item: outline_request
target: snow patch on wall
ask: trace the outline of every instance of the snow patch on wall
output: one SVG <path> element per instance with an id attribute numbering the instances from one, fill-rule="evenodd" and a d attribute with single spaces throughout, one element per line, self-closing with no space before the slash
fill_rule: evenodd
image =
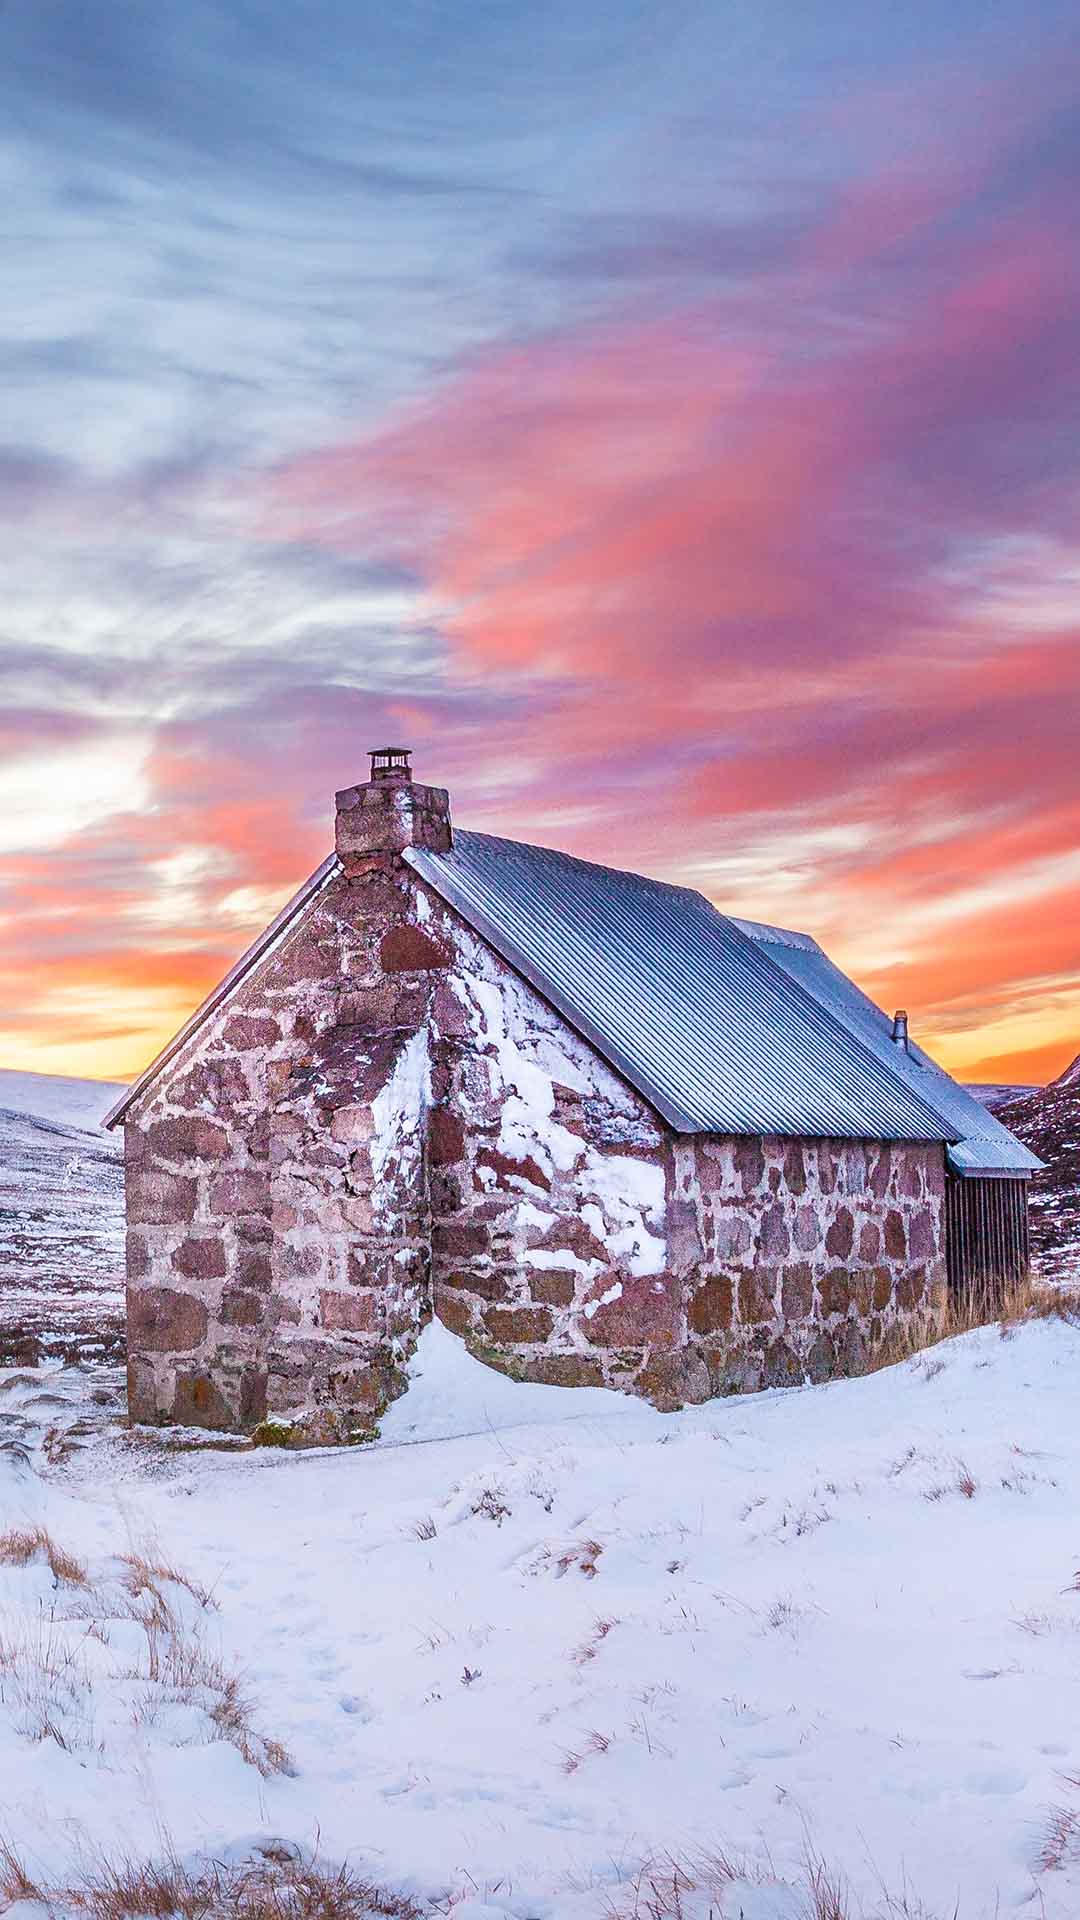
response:
<path id="1" fill-rule="evenodd" d="M 370 1148 L 373 1175 L 377 1184 L 390 1170 L 391 1159 L 403 1156 L 419 1156 L 421 1149 L 420 1122 L 430 1103 L 430 1061 L 427 1028 L 421 1028 L 410 1036 L 400 1053 L 388 1082 L 371 1103 L 374 1127 Z"/>
<path id="2" fill-rule="evenodd" d="M 602 1155 L 591 1151 L 582 1180 L 583 1189 L 598 1196 L 602 1207 L 586 1206 L 582 1214 L 597 1237 L 605 1241 L 615 1259 L 624 1260 L 633 1275 L 641 1277 L 662 1272 L 666 1267 L 665 1206 L 665 1181 L 662 1167 L 624 1155 Z"/>
<path id="3" fill-rule="evenodd" d="M 600 1297 L 585 1303 L 583 1310 L 584 1316 L 588 1319 L 592 1319 L 601 1307 L 611 1304 L 622 1297 L 623 1287 L 621 1282 L 617 1281 L 611 1284 Z"/>

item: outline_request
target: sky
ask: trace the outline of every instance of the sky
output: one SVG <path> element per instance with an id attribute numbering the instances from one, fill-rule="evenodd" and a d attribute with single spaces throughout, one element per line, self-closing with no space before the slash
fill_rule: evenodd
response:
<path id="1" fill-rule="evenodd" d="M 365 776 L 370 746 L 410 744 L 418 779 L 449 786 L 456 821 L 700 887 L 724 910 L 807 930 L 949 1068 L 970 1079 L 1047 1080 L 1080 1052 L 1080 35 L 1072 0 L 919 0 L 468 1 L 6 0 L 0 8 L 0 185 L 6 217 L 0 324 L 0 1065 L 118 1079 L 138 1072 L 331 846 L 334 790 Z"/>

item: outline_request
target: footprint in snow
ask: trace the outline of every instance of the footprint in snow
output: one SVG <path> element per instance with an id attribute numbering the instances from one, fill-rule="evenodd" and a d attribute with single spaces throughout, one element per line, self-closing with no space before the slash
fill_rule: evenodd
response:
<path id="1" fill-rule="evenodd" d="M 1028 1776 L 1022 1770 L 1011 1768 L 999 1768 L 969 1774 L 965 1782 L 966 1791 L 979 1795 L 1008 1796 L 1022 1792 L 1028 1782 Z"/>
<path id="2" fill-rule="evenodd" d="M 339 1702 L 340 1710 L 347 1715 L 354 1716 L 363 1724 L 369 1724 L 375 1717 L 373 1709 L 359 1695 L 347 1694 L 342 1696 Z"/>

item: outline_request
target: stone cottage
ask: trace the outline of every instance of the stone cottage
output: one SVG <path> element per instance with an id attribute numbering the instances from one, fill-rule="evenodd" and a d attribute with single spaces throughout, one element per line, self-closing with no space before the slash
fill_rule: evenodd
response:
<path id="1" fill-rule="evenodd" d="M 337 794 L 335 850 L 108 1116 L 125 1127 L 130 1415 L 134 1420 L 246 1429 L 274 1419 L 298 1442 L 362 1436 L 398 1390 L 421 1325 L 434 1312 L 483 1359 L 516 1377 L 557 1384 L 608 1383 L 670 1406 L 720 1393 L 859 1370 L 871 1349 L 902 1322 L 939 1313 L 948 1288 L 1021 1271 L 1026 1258 L 1026 1178 L 1039 1163 L 848 981 L 808 937 L 725 917 L 697 892 L 452 825 L 447 792 L 415 783 L 403 749 L 373 753 L 370 780 Z M 981 1239 L 962 1238 L 971 1208 L 948 1197 L 964 1186 L 990 1211 Z"/>

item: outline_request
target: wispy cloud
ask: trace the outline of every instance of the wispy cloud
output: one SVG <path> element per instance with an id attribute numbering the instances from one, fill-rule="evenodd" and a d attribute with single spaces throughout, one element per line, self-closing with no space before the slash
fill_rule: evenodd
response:
<path id="1" fill-rule="evenodd" d="M 104 9 L 90 34 L 81 0 L 0 9 L 0 87 L 9 203 L 16 209 L 0 354 L 10 377 L 0 469 L 0 744 L 4 751 L 0 1057 L 108 1073 L 135 1069 L 328 845 L 330 797 L 384 732 L 411 738 L 423 771 L 452 785 L 459 819 L 692 881 L 734 909 L 809 925 L 882 997 L 905 1000 L 955 1063 L 1050 1060 L 1080 1021 L 1075 911 L 1078 499 L 1080 119 L 1058 1 L 970 18 L 844 5 L 795 14 L 780 0 L 748 8 L 475 10 L 266 5 Z"/>

